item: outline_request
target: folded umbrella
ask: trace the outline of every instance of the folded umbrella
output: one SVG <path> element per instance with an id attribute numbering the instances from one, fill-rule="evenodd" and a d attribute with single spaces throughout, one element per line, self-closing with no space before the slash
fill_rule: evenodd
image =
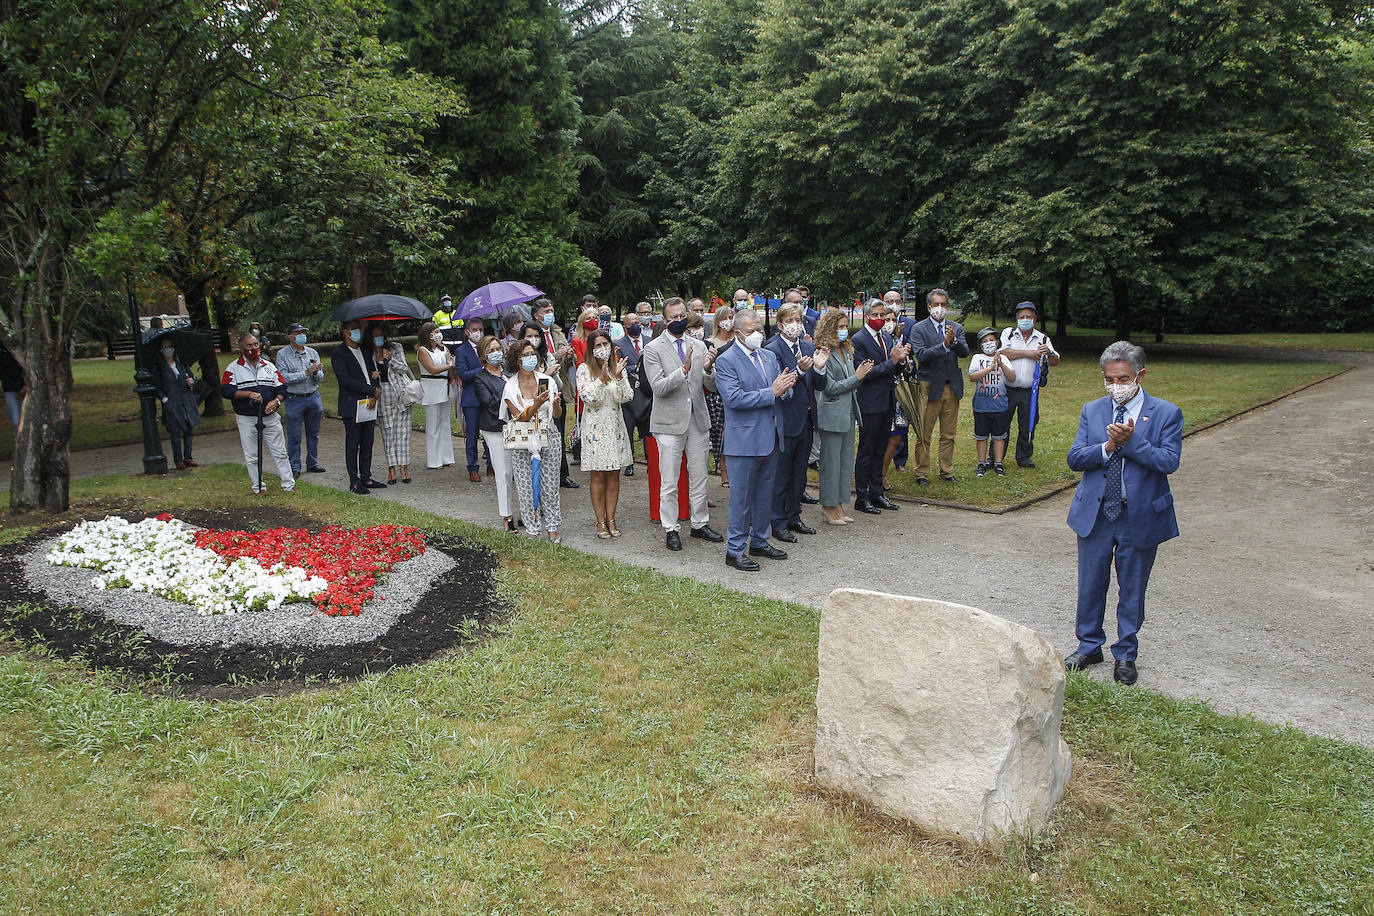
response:
<path id="1" fill-rule="evenodd" d="M 331 320 L 340 322 L 359 321 L 407 320 L 411 319 L 426 320 L 432 318 L 433 312 L 421 302 L 413 298 L 392 294 L 375 294 L 351 300 L 337 307 L 331 315 Z"/>
<path id="2" fill-rule="evenodd" d="M 466 296 L 455 313 L 455 319 L 464 319 L 488 315 L 510 306 L 530 301 L 544 295 L 542 291 L 532 285 L 517 281 L 496 281 L 475 289 Z"/>

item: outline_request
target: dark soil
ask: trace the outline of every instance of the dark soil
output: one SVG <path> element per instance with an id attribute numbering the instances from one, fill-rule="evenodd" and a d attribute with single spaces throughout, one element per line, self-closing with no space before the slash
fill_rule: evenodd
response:
<path id="1" fill-rule="evenodd" d="M 390 630 L 372 642 L 330 647 L 263 646 L 183 647 L 160 641 L 139 630 L 83 608 L 57 605 L 13 574 L 0 579 L 0 628 L 10 631 L 21 644 L 39 647 L 63 659 L 77 659 L 90 667 L 113 671 L 149 686 L 204 699 L 229 699 L 290 692 L 330 682 L 340 682 L 428 660 L 438 653 L 482 639 L 503 612 L 495 593 L 496 554 L 484 547 L 455 536 L 428 534 L 426 549 L 441 550 L 456 560 L 455 569 L 437 578 Z M 200 527 L 253 530 L 283 526 L 321 530 L 325 523 L 293 510 L 266 507 L 250 510 L 185 510 L 177 516 Z M 19 557 L 32 548 L 33 543 L 74 525 L 70 522 L 0 548 L 0 563 L 15 571 Z"/>

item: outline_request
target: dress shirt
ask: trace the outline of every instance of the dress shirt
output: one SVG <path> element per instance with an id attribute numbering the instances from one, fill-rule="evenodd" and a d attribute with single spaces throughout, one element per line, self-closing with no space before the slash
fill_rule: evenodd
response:
<path id="1" fill-rule="evenodd" d="M 298 351 L 294 345 L 281 348 L 276 355 L 276 363 L 278 370 L 286 381 L 288 392 L 292 394 L 307 395 L 316 391 L 324 373 L 322 367 L 314 376 L 306 374 L 306 367 L 312 363 L 319 362 L 318 352 L 307 345 Z"/>
<path id="2" fill-rule="evenodd" d="M 1125 423 L 1132 420 L 1138 424 L 1139 416 L 1143 406 L 1144 392 L 1142 387 L 1125 405 L 1126 411 L 1121 422 Z M 1122 483 L 1122 500 L 1127 501 L 1128 476 L 1126 472 L 1125 459 L 1123 454 Z M 1110 461 L 1114 453 L 1108 453 L 1104 442 L 1101 447 L 1104 460 Z M 1113 402 L 1112 409 L 1114 415 L 1118 405 Z M 1136 433 L 1140 432 L 1137 427 Z"/>

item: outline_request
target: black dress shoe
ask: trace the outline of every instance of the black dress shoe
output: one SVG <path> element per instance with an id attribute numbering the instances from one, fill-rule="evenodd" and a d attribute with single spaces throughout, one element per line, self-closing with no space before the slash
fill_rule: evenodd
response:
<path id="1" fill-rule="evenodd" d="M 818 505 L 820 500 L 805 493 L 804 492 L 800 498 L 800 503 L 807 505 Z"/>
<path id="2" fill-rule="evenodd" d="M 930 483 L 927 477 L 922 476 L 918 476 L 915 481 L 918 486 L 928 487 Z"/>
<path id="3" fill-rule="evenodd" d="M 880 496 L 872 501 L 874 505 L 882 509 L 891 510 L 895 511 L 900 509 L 899 505 L 884 496 Z"/>
<path id="4" fill-rule="evenodd" d="M 881 514 L 881 510 L 865 501 L 856 500 L 854 504 L 854 510 L 868 514 Z"/>
<path id="5" fill-rule="evenodd" d="M 727 552 L 726 557 L 726 565 L 742 571 L 759 571 L 761 568 L 760 564 L 743 555 L 734 555 Z"/>
<path id="6" fill-rule="evenodd" d="M 306 469 L 308 473 L 325 473 L 326 469 L 322 466 L 316 465 L 317 466 L 310 467 Z"/>
<path id="7" fill-rule="evenodd" d="M 748 552 L 750 556 L 761 556 L 769 559 L 778 560 L 786 559 L 788 555 L 785 551 L 772 546 L 771 544 L 764 544 L 766 545 L 750 547 Z"/>
<path id="8" fill-rule="evenodd" d="M 680 535 L 676 530 L 667 532 L 665 541 L 667 549 L 673 551 L 681 551 L 682 545 Z"/>
<path id="9" fill-rule="evenodd" d="M 796 543 L 798 539 L 796 535 L 785 529 L 774 528 L 771 535 L 774 539 L 788 543 Z"/>
<path id="10" fill-rule="evenodd" d="M 789 531 L 807 535 L 815 535 L 817 530 L 801 522 L 796 522 L 789 525 Z"/>
<path id="11" fill-rule="evenodd" d="M 564 488 L 573 489 L 580 488 L 580 484 L 569 477 L 563 477 L 560 481 L 560 487 Z"/>
<path id="12" fill-rule="evenodd" d="M 350 487 L 350 491 L 357 495 L 370 495 L 370 491 L 365 484 L 355 484 Z"/>
<path id="13" fill-rule="evenodd" d="M 1114 665 L 1113 677 L 1116 682 L 1126 686 L 1130 686 L 1135 684 L 1137 680 L 1137 671 L 1135 661 L 1127 661 L 1117 660 Z"/>
<path id="14" fill-rule="evenodd" d="M 624 472 L 624 476 L 631 477 L 635 475 L 635 470 L 632 465 L 626 467 Z"/>
<path id="15" fill-rule="evenodd" d="M 957 477 L 953 475 L 945 476 L 942 475 L 940 479 L 945 482 L 956 483 L 958 482 Z"/>
<path id="16" fill-rule="evenodd" d="M 379 489 L 386 488 L 387 484 L 370 478 L 365 485 L 368 489 Z"/>
<path id="17" fill-rule="evenodd" d="M 1018 462 L 1018 467 L 1025 469 L 1034 469 L 1036 466 L 1033 460 L 1028 460 L 1023 462 Z"/>
<path id="18" fill-rule="evenodd" d="M 1097 664 L 1103 662 L 1103 653 L 1098 649 L 1086 654 L 1076 653 L 1069 655 L 1065 660 L 1065 667 L 1067 671 L 1079 671 L 1091 665 Z"/>
<path id="19" fill-rule="evenodd" d="M 698 528 L 692 528 L 690 532 L 690 537 L 701 539 L 711 543 L 719 543 L 725 541 L 725 537 L 716 532 L 708 525 L 704 525 Z"/>

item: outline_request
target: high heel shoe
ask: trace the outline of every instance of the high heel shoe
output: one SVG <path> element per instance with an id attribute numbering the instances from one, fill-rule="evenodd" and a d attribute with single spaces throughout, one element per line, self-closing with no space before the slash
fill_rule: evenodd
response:
<path id="1" fill-rule="evenodd" d="M 608 530 L 611 536 L 615 538 L 621 537 L 621 532 L 616 523 L 616 521 L 613 517 L 608 520 L 607 525 Z"/>
<path id="2" fill-rule="evenodd" d="M 400 470 L 402 475 L 400 479 L 402 483 L 407 484 L 411 483 L 412 479 L 409 472 L 408 466 L 402 466 Z"/>
<path id="3" fill-rule="evenodd" d="M 597 537 L 600 539 L 608 539 L 612 537 L 610 532 L 608 523 L 598 521 L 597 526 Z"/>

